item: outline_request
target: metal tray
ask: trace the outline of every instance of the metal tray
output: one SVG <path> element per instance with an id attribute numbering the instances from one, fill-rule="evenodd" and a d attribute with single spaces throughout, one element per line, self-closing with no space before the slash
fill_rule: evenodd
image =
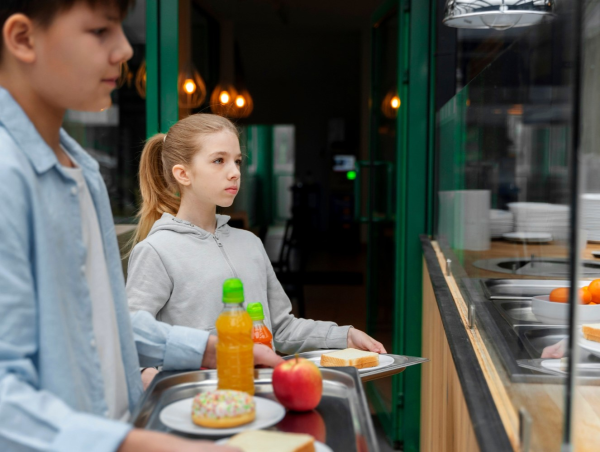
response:
<path id="1" fill-rule="evenodd" d="M 360 379 L 364 382 L 383 378 L 398 374 L 404 371 L 406 367 L 430 361 L 428 358 L 413 357 L 400 355 L 388 354 L 384 355 L 394 358 L 394 363 L 388 366 L 372 371 L 358 372 Z M 297 356 L 309 359 L 311 358 L 320 357 L 322 354 L 330 352 L 332 350 L 318 350 L 314 351 L 301 353 Z M 289 355 L 284 357 L 286 360 L 294 358 L 295 355 Z M 334 368 L 337 369 L 346 369 L 344 368 Z M 327 368 L 321 368 L 322 370 Z"/>
<path id="2" fill-rule="evenodd" d="M 378 452 L 379 450 L 364 392 L 356 368 L 321 368 L 323 379 L 323 397 L 315 411 L 303 414 L 288 412 L 283 420 L 269 429 L 308 433 L 325 443 L 334 451 Z M 198 439 L 203 437 L 173 431 L 160 422 L 159 415 L 162 409 L 171 403 L 194 396 L 199 392 L 216 389 L 217 383 L 216 369 L 190 372 L 160 372 L 142 398 L 132 415 L 133 425 L 138 428 L 172 433 L 184 437 Z M 256 369 L 255 374 L 255 386 L 256 396 L 275 400 L 271 383 L 273 369 Z M 323 423 L 326 429 L 323 433 Z M 326 437 L 316 437 L 322 435 Z"/>
<path id="3" fill-rule="evenodd" d="M 541 280 L 519 279 L 486 279 L 481 280 L 485 294 L 489 299 L 496 300 L 511 300 L 528 299 L 538 295 L 547 295 L 554 289 L 558 287 L 568 287 L 571 283 L 567 280 Z"/>
<path id="4" fill-rule="evenodd" d="M 540 323 L 532 312 L 532 304 L 531 300 L 494 300 L 493 303 L 500 313 L 508 322 L 511 326 L 520 325 L 540 325 Z"/>
<path id="5" fill-rule="evenodd" d="M 547 359 L 523 359 L 516 362 L 521 367 L 533 370 L 542 373 L 556 376 L 566 380 L 567 375 L 566 368 L 562 366 L 550 368 L 543 365 L 543 361 L 557 361 L 559 360 Z M 578 364 L 578 378 L 585 379 L 586 384 L 600 385 L 600 380 L 598 377 L 600 374 L 600 360 L 585 360 Z"/>

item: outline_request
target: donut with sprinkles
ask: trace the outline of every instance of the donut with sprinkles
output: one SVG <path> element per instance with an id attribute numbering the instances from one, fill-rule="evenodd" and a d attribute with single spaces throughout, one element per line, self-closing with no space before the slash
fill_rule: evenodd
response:
<path id="1" fill-rule="evenodd" d="M 245 392 L 230 390 L 215 390 L 198 393 L 193 401 L 192 408 L 192 419 L 194 423 L 202 427 L 215 428 L 228 428 L 249 423 L 255 419 L 255 405 L 254 398 Z"/>

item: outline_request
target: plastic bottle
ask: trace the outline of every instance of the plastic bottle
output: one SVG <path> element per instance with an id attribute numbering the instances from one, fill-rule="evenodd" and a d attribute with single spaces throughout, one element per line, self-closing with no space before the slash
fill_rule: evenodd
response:
<path id="1" fill-rule="evenodd" d="M 272 334 L 264 323 L 264 314 L 262 304 L 259 302 L 248 304 L 247 311 L 253 322 L 253 332 L 252 336 L 253 342 L 265 345 L 273 349 L 272 342 L 273 338 Z"/>
<path id="2" fill-rule="evenodd" d="M 217 355 L 217 365 L 218 389 L 226 389 L 242 391 L 254 395 L 254 368 L 252 332 L 252 321 L 249 315 L 242 306 L 244 299 L 242 282 L 236 278 L 225 280 L 223 287 L 223 299 L 224 307 L 216 322 L 216 327 L 218 338 L 216 349 Z"/>

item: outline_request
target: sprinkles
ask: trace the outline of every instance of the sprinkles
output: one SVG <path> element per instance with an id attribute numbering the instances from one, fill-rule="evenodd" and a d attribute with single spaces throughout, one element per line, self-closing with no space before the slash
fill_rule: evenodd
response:
<path id="1" fill-rule="evenodd" d="M 255 411 L 255 405 L 254 398 L 245 392 L 230 390 L 215 390 L 197 394 L 193 401 L 192 408 L 193 415 L 213 419 L 220 419 L 238 416 L 253 412 Z"/>

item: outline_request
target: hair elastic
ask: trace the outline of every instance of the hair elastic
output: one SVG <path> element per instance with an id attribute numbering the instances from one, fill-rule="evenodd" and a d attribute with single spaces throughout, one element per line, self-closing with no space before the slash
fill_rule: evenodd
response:
<path id="1" fill-rule="evenodd" d="M 165 134 L 163 138 L 163 143 L 167 142 L 166 141 L 166 138 L 167 134 Z"/>

